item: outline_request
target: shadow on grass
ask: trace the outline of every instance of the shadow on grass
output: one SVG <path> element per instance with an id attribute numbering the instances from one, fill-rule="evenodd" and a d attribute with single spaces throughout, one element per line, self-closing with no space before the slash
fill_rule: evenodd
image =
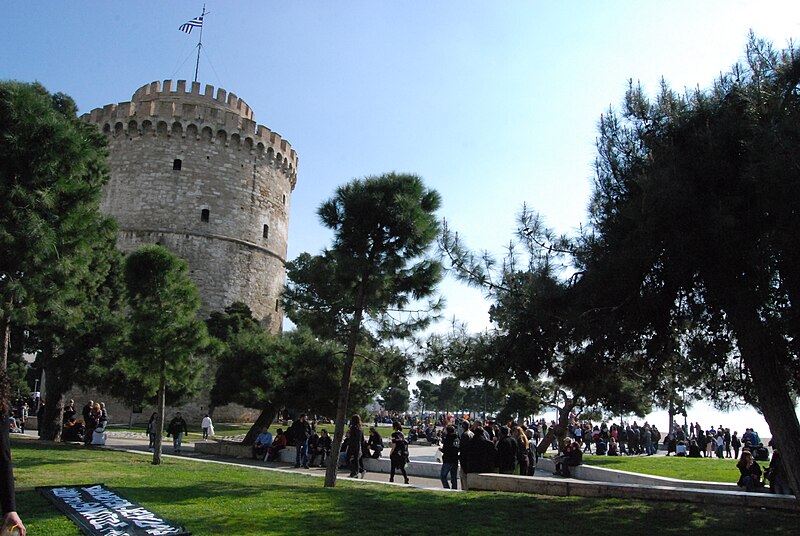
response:
<path id="1" fill-rule="evenodd" d="M 389 532 L 393 534 L 485 534 L 492 529 L 514 533 L 514 520 L 524 523 L 518 527 L 535 526 L 535 532 L 558 535 L 589 530 L 593 536 L 608 534 L 649 533 L 657 527 L 659 534 L 686 534 L 688 529 L 706 529 L 715 533 L 796 534 L 800 516 L 783 513 L 678 503 L 595 498 L 553 497 L 507 493 L 441 492 L 340 480 L 335 488 L 323 488 L 322 479 L 294 474 L 257 471 L 242 466 L 201 464 L 185 460 L 167 460 L 163 466 L 150 466 L 147 459 L 128 454 L 71 447 L 45 442 L 27 442 L 20 450 L 22 461 L 30 467 L 25 489 L 19 489 L 18 497 L 21 513 L 33 520 L 38 534 L 75 534 L 58 513 L 30 488 L 39 482 L 53 484 L 53 480 L 89 482 L 103 482 L 123 496 L 174 522 L 184 525 L 197 536 L 223 534 L 247 535 L 320 533 L 326 535 Z M 53 459 L 79 463 L 66 474 L 62 468 L 35 473 L 36 460 L 54 464 Z M 50 532 L 39 532 L 40 527 L 55 526 Z"/>
<path id="2" fill-rule="evenodd" d="M 371 532 L 370 527 L 388 529 L 394 534 L 452 533 L 457 523 L 459 534 L 485 534 L 488 529 L 507 530 L 511 519 L 535 521 L 537 532 L 556 534 L 571 533 L 577 519 L 580 527 L 592 527 L 592 535 L 648 532 L 653 527 L 659 527 L 660 534 L 685 534 L 687 528 L 712 529 L 716 532 L 795 534 L 800 517 L 783 513 L 741 510 L 716 507 L 710 508 L 682 503 L 633 501 L 618 499 L 565 498 L 503 493 L 450 493 L 341 482 L 333 489 L 313 485 L 271 484 L 267 486 L 241 485 L 234 482 L 209 480 L 200 484 L 164 487 L 160 489 L 118 486 L 114 488 L 127 498 L 153 507 L 156 511 L 190 528 L 193 523 L 210 531 L 195 534 L 291 534 L 301 527 L 327 534 L 351 534 Z M 194 508 L 205 501 L 213 502 L 217 508 L 224 506 L 231 514 L 230 519 L 220 518 L 218 511 L 204 510 L 182 513 L 183 508 Z"/>

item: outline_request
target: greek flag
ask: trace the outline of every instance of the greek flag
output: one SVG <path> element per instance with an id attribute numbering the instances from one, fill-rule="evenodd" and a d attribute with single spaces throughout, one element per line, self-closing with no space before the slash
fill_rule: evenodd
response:
<path id="1" fill-rule="evenodd" d="M 203 23 L 203 17 L 201 16 L 195 18 L 180 26 L 179 30 L 184 32 L 190 34 L 194 27 L 202 27 Z"/>

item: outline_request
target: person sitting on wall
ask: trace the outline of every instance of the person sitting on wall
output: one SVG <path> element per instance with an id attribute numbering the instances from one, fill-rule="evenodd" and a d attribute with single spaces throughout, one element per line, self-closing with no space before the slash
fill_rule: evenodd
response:
<path id="1" fill-rule="evenodd" d="M 763 445 L 760 441 L 757 446 L 752 450 L 752 454 L 755 461 L 769 461 L 769 452 L 768 448 Z"/>
<path id="2" fill-rule="evenodd" d="M 332 445 L 332 439 L 326 429 L 322 429 L 319 436 L 318 440 L 314 449 L 310 451 L 311 457 L 309 464 L 311 466 L 317 466 L 316 461 L 317 456 L 320 456 L 320 461 L 319 466 L 324 466 L 326 462 L 330 457 Z"/>
<path id="3" fill-rule="evenodd" d="M 62 442 L 82 442 L 85 434 L 84 426 L 82 421 L 76 421 L 73 417 L 65 424 L 62 433 Z"/>
<path id="4" fill-rule="evenodd" d="M 740 460 L 736 463 L 741 475 L 737 483 L 738 486 L 743 487 L 749 492 L 755 491 L 758 488 L 763 486 L 763 482 L 761 481 L 762 471 L 760 467 L 755 461 L 750 451 L 744 449 Z"/>
<path id="5" fill-rule="evenodd" d="M 274 461 L 278 459 L 280 451 L 286 448 L 287 444 L 286 436 L 281 428 L 278 428 L 277 433 L 273 440 L 271 445 L 268 450 L 267 459 L 266 461 Z"/>
<path id="6" fill-rule="evenodd" d="M 378 432 L 375 427 L 371 427 L 367 443 L 369 455 L 370 457 L 375 459 L 379 458 L 384 447 L 382 436 Z"/>
<path id="7" fill-rule="evenodd" d="M 700 447 L 698 443 L 694 438 L 690 442 L 688 453 L 688 457 L 693 458 L 701 458 L 701 452 Z"/>
<path id="8" fill-rule="evenodd" d="M 269 432 L 269 426 L 263 428 L 262 432 L 257 437 L 253 444 L 252 451 L 253 459 L 264 459 L 266 456 L 273 442 L 273 436 L 271 432 Z"/>
<path id="9" fill-rule="evenodd" d="M 555 465 L 555 470 L 554 474 L 566 477 L 570 477 L 571 475 L 569 467 L 576 467 L 582 463 L 582 453 L 579 445 L 567 437 L 565 440 L 565 444 L 562 455 L 554 457 Z"/>
<path id="10" fill-rule="evenodd" d="M 687 455 L 687 449 L 685 441 L 681 440 L 677 442 L 675 449 L 676 456 L 682 457 L 686 457 Z"/>

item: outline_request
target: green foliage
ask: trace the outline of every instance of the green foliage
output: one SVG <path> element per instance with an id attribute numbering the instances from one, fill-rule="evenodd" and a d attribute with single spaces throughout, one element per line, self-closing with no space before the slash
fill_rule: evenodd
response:
<path id="1" fill-rule="evenodd" d="M 86 385 L 90 377 L 88 372 L 99 355 L 111 353 L 119 326 L 118 310 L 120 294 L 118 278 L 120 258 L 115 246 L 117 228 L 99 212 L 100 189 L 108 180 L 105 139 L 96 128 L 78 119 L 74 102 L 63 94 L 50 95 L 42 85 L 3 81 L 0 85 L 0 251 L 0 333 L 14 324 L 25 329 L 9 330 L 19 337 L 25 335 L 25 350 L 38 354 L 36 366 L 46 370 L 48 394 L 43 437 L 56 439 L 61 429 L 61 400 L 63 393 L 75 383 Z"/>
<path id="2" fill-rule="evenodd" d="M 210 352 L 214 351 L 204 323 L 196 318 L 201 304 L 196 287 L 189 277 L 186 263 L 159 245 L 144 245 L 128 255 L 125 261 L 124 279 L 127 296 L 130 328 L 124 356 L 113 366 L 115 393 L 131 403 L 152 402 L 158 393 L 162 369 L 164 374 L 167 400 L 171 403 L 193 396 L 206 386 L 205 373 Z"/>
<path id="3" fill-rule="evenodd" d="M 396 383 L 390 383 L 381 393 L 382 404 L 385 409 L 389 411 L 406 412 L 409 407 L 410 397 L 408 380 L 404 377 L 396 380 Z"/>
<path id="4" fill-rule="evenodd" d="M 744 64 L 736 65 L 710 88 L 678 95 L 663 84 L 660 93 L 651 100 L 640 87 L 630 85 L 620 114 L 612 112 L 601 119 L 596 180 L 591 208 L 591 223 L 582 236 L 577 265 L 581 275 L 575 287 L 577 300 L 582 300 L 592 327 L 584 333 L 591 350 L 631 362 L 630 373 L 648 380 L 662 378 L 662 391 L 679 382 L 698 384 L 722 404 L 743 399 L 761 409 L 781 449 L 794 488 L 800 487 L 800 449 L 794 440 L 800 432 L 794 397 L 800 392 L 800 362 L 797 342 L 800 335 L 800 256 L 798 252 L 796 196 L 800 191 L 800 120 L 800 54 L 792 47 L 780 52 L 751 35 Z"/>
<path id="5" fill-rule="evenodd" d="M 428 380 L 423 379 L 416 382 L 416 389 L 412 390 L 417 401 L 421 411 L 431 411 L 439 408 L 439 386 Z"/>
<path id="6" fill-rule="evenodd" d="M 206 322 L 209 334 L 214 337 L 223 341 L 230 339 L 235 334 L 248 330 L 255 330 L 259 329 L 258 321 L 253 317 L 251 309 L 244 302 L 235 302 L 225 308 L 225 312 L 220 312 L 216 311 L 212 312 Z"/>
<path id="7" fill-rule="evenodd" d="M 439 225 L 434 213 L 441 205 L 437 192 L 426 188 L 419 177 L 391 173 L 382 176 L 356 180 L 338 188 L 333 198 L 321 205 L 317 211 L 323 224 L 335 232 L 332 247 L 316 257 L 305 253 L 287 264 L 288 285 L 284 301 L 287 314 L 297 325 L 308 326 L 318 336 L 345 342 L 355 329 L 365 341 L 370 336 L 352 323 L 357 313 L 367 315 L 367 321 L 377 337 L 403 337 L 427 326 L 433 318 L 427 313 L 437 311 L 440 304 L 432 302 L 423 311 L 409 310 L 412 303 L 432 295 L 441 277 L 441 265 L 423 256 L 438 234 Z"/>

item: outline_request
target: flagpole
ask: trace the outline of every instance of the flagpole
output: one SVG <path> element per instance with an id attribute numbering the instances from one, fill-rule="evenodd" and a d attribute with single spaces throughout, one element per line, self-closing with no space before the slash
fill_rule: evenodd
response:
<path id="1" fill-rule="evenodd" d="M 200 34 L 197 49 L 196 70 L 195 68 L 194 82 L 197 82 L 199 67 L 200 54 L 202 46 L 202 42 L 203 24 L 200 24 Z M 204 17 L 206 13 L 205 8 L 205 3 L 202 10 L 201 19 L 204 23 Z"/>

